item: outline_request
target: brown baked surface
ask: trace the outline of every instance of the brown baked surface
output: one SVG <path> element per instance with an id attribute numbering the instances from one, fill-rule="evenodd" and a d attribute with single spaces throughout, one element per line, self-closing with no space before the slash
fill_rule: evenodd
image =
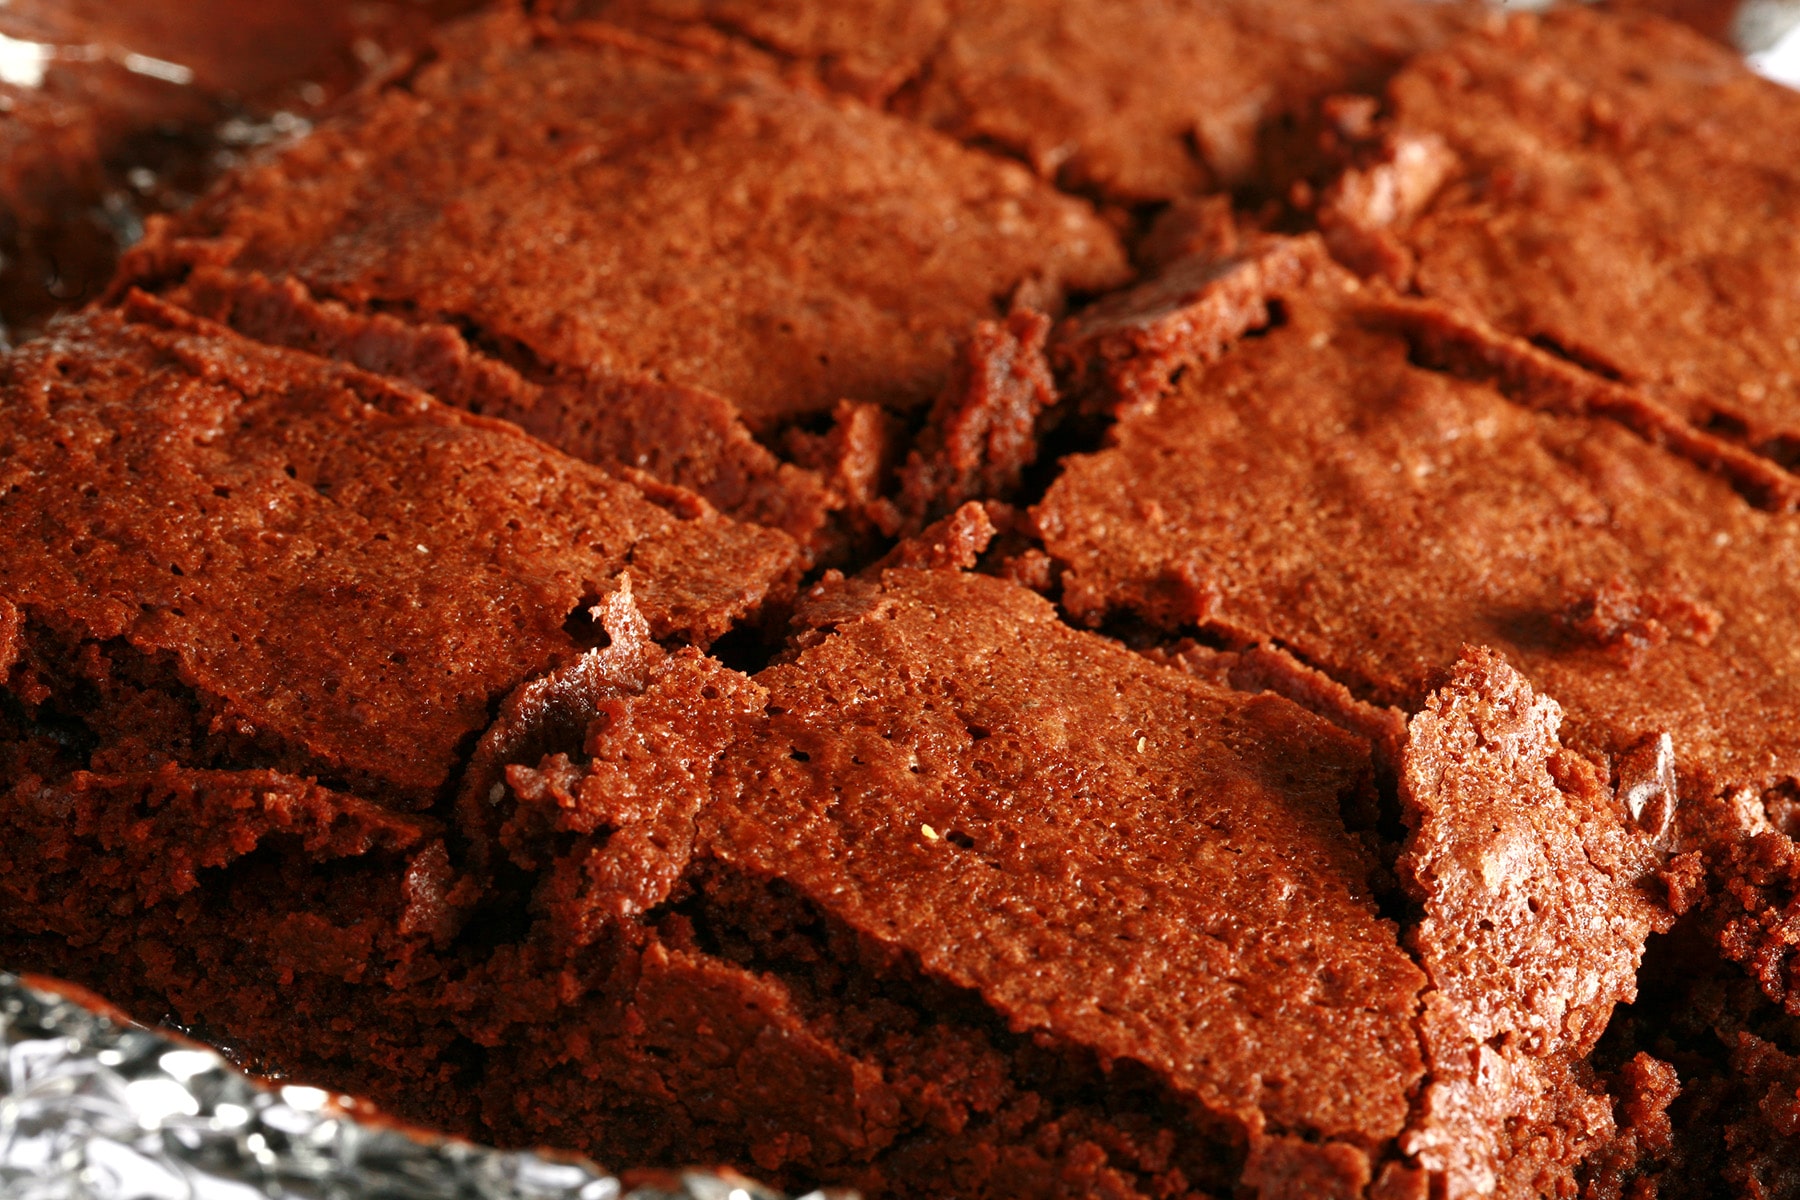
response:
<path id="1" fill-rule="evenodd" d="M 1406 938 L 1432 988 L 1395 951 L 1392 925 L 1375 921 L 1359 879 L 1379 878 L 1341 822 L 1359 807 L 1340 774 L 1327 801 L 1317 773 L 1341 768 L 1339 734 L 1282 700 L 1202 686 L 1065 627 L 1041 601 L 979 577 L 895 570 L 829 606 L 833 635 L 759 676 L 770 718 L 749 752 L 725 751 L 724 792 L 700 817 L 701 843 L 734 872 L 776 880 L 928 974 L 976 992 L 1009 1026 L 1148 1066 L 1171 1091 L 1200 1102 L 1192 1134 L 1248 1141 L 1242 1183 L 1270 1194 L 1350 1195 L 1396 1169 L 1389 1137 L 1436 1170 L 1428 1145 L 1449 1145 L 1451 1161 L 1482 1160 L 1544 1188 L 1605 1135 L 1606 1104 L 1562 1076 L 1598 1038 L 1614 1001 L 1633 997 L 1635 965 L 1659 911 L 1631 889 L 1653 860 L 1641 839 L 1625 833 L 1603 788 L 1559 790 L 1546 767 L 1557 746 L 1555 709 L 1494 657 L 1476 658 L 1413 726 L 1403 789 L 1410 838 L 1402 867 L 1427 916 Z M 1508 1094 L 1481 1089 L 1491 1112 L 1576 1132 L 1547 1156 L 1530 1135 L 1492 1150 L 1468 1127 L 1445 1129 L 1464 1098 L 1435 1101 L 1476 1047 L 1504 1045 L 1516 1082 Z M 1410 1036 L 1390 1041 L 1423 1002 L 1420 1043 L 1435 1061 L 1424 1115 L 1401 1120 L 1398 1098 L 1420 1076 Z M 975 1190 L 961 1178 L 923 1190 Z M 1529 1080 L 1526 1059 L 1551 1078 Z"/>
<path id="2" fill-rule="evenodd" d="M 1449 302 L 1598 373 L 1626 382 L 1693 422 L 1792 468 L 1800 459 L 1799 247 L 1788 233 L 1800 218 L 1800 166 L 1792 152 L 1800 95 L 1747 72 L 1734 52 L 1668 23 L 1571 11 L 1463 39 L 1414 61 L 1389 84 L 1378 130 L 1382 163 L 1357 176 L 1325 210 L 1351 252 L 1382 260 L 1381 270 L 1405 288 Z M 1420 187 L 1382 221 L 1381 173 L 1430 172 L 1442 184 Z"/>
<path id="3" fill-rule="evenodd" d="M 1376 909 L 1367 881 L 1376 863 L 1338 815 L 1368 784 L 1367 755 L 1354 740 L 1283 700 L 1234 696 L 1061 624 L 1041 597 L 986 577 L 901 569 L 830 600 L 830 630 L 788 662 L 734 681 L 694 659 L 658 664 L 643 695 L 604 704 L 582 739 L 584 766 L 559 753 L 508 773 L 506 842 L 514 863 L 545 868 L 546 939 L 591 944 L 620 919 L 675 901 L 657 935 L 705 959 L 761 972 L 859 1081 L 855 1111 L 826 1109 L 751 1153 L 764 1170 L 811 1175 L 825 1162 L 872 1192 L 988 1195 L 1117 1189 L 1129 1195 L 1229 1186 L 1235 1143 L 1271 1160 L 1287 1155 L 1285 1133 L 1325 1138 L 1325 1159 L 1351 1161 L 1397 1134 L 1419 1065 L 1410 1019 L 1421 977 Z M 710 755 L 690 788 L 632 784 Z M 1124 1058 L 1140 1065 L 1090 1101 L 1096 1065 Z M 769 1101 L 811 1115 L 818 1100 L 764 1082 Z M 676 1095 L 736 1090 L 713 1075 L 690 1073 Z M 568 1129 L 583 1124 L 581 1099 L 561 1090 L 556 1101 Z M 721 699 L 694 711 L 708 674 Z M 1029 1095 L 1053 1088 L 1062 1099 L 1049 1111 Z M 565 1075 L 580 1061 L 539 1061 Z M 697 1119 L 694 1137 L 719 1137 Z"/>
<path id="4" fill-rule="evenodd" d="M 251 142 L 291 131 L 369 74 L 402 66 L 434 22 L 475 7 L 476 0 L 226 0 L 14 0 L 0 9 L 0 36 L 43 47 L 43 80 L 36 85 L 0 83 L 0 333 L 30 334 L 54 311 L 74 308 L 103 292 L 122 246 L 138 235 L 144 214 L 184 205 Z M 277 111 L 297 120 L 270 123 Z"/>
<path id="5" fill-rule="evenodd" d="M 517 693 L 480 749 L 460 838 L 490 839 L 488 884 L 471 904 L 447 878 L 435 828 L 275 777 L 177 771 L 95 778 L 12 795 L 6 820 L 97 879 L 91 893 L 39 868 L 29 931 L 47 927 L 77 946 L 119 945 L 128 961 L 115 975 L 190 1003 L 217 1037 L 262 1047 L 284 1021 L 257 1003 L 220 1008 L 215 984 L 170 986 L 161 901 L 174 895 L 199 912 L 273 867 L 253 847 L 275 833 L 301 834 L 309 857 L 345 865 L 378 907 L 352 916 L 296 888 L 239 932 L 237 975 L 282 971 L 300 1012 L 333 1011 L 351 993 L 390 1031 L 448 1049 L 433 1080 L 377 1051 L 329 1066 L 335 1036 L 302 1057 L 416 1118 L 520 1141 L 545 1138 L 637 1162 L 739 1161 L 795 1187 L 825 1177 L 879 1194 L 1213 1196 L 1240 1184 L 1266 1195 L 1356 1196 L 1375 1181 L 1401 1195 L 1425 1180 L 1401 1155 L 1550 1186 L 1611 1130 L 1609 1109 L 1582 1061 L 1616 1000 L 1632 998 L 1636 962 L 1661 910 L 1633 889 L 1655 857 L 1591 773 L 1554 781 L 1556 711 L 1492 655 L 1471 657 L 1417 725 L 1405 752 L 1406 882 L 1426 916 L 1405 935 L 1380 905 L 1393 888 L 1373 839 L 1374 774 L 1366 743 L 1284 699 L 1214 685 L 1062 623 L 1044 599 L 999 580 L 947 570 L 895 569 L 813 593 L 802 613 L 803 649 L 753 677 L 657 645 L 626 591 L 601 604 L 609 645 Z M 1450 1065 L 1496 1048 L 1511 1082 L 1480 1109 L 1528 1114 L 1531 1123 L 1496 1145 L 1489 1121 L 1458 1122 L 1456 1097 L 1415 1105 L 1432 1054 L 1431 1097 L 1457 1087 Z M 483 952 L 465 933 L 513 912 L 520 878 L 532 880 L 528 931 Z M 121 806 L 171 849 L 149 854 L 108 838 Z"/>
<path id="6" fill-rule="evenodd" d="M 399 88 L 378 95 L 209 198 L 179 225 L 158 229 L 140 256 L 150 276 L 191 260 L 296 278 L 318 298 L 456 327 L 482 352 L 546 385 L 534 411 L 501 408 L 576 451 L 608 441 L 610 392 L 644 379 L 702 393 L 692 404 L 722 396 L 753 432 L 769 433 L 848 399 L 905 411 L 931 402 L 957 341 L 977 320 L 1000 314 L 1020 286 L 1044 298 L 1115 285 L 1126 269 L 1116 235 L 1084 202 L 1055 193 L 1025 171 L 864 107 L 791 88 L 766 71 L 731 66 L 584 22 L 563 29 L 497 14 L 440 39 L 438 59 Z"/>
<path id="7" fill-rule="evenodd" d="M 1048 552 L 1061 567 L 1061 603 L 1080 621 L 1128 613 L 1174 633 L 1198 629 L 1235 644 L 1276 644 L 1375 702 L 1416 710 L 1433 676 L 1467 644 L 1495 647 L 1568 710 L 1571 741 L 1594 754 L 1618 755 L 1666 731 L 1674 737 L 1683 780 L 1697 789 L 1773 786 L 1800 768 L 1793 754 L 1799 661 L 1787 632 L 1764 615 L 1800 605 L 1800 523 L 1753 507 L 1722 478 L 1603 417 L 1572 415 L 1550 378 L 1476 379 L 1418 364 L 1433 331 L 1428 314 L 1380 299 L 1338 269 L 1322 266 L 1310 282 L 1276 293 L 1285 323 L 1231 347 L 1215 365 L 1190 369 L 1172 390 L 1128 406 L 1096 454 L 1072 457 L 1034 515 Z"/>
<path id="8" fill-rule="evenodd" d="M 69 324 L 6 361 L 0 444 L 0 553 L 8 564 L 0 651 L 11 694 L 40 715 L 85 728 L 90 768 L 117 772 L 171 760 L 194 766 L 258 765 L 344 782 L 377 798 L 426 806 L 454 773 L 465 742 L 487 725 L 490 705 L 513 687 L 581 649 L 590 606 L 627 572 L 657 634 L 707 644 L 790 585 L 798 553 L 782 534 L 721 519 L 692 496 L 642 487 L 556 453 L 506 425 L 465 415 L 394 383 L 305 356 L 264 348 L 147 300 Z"/>
<path id="9" fill-rule="evenodd" d="M 157 221 L 102 303 L 0 359 L 0 963 L 71 977 L 271 1071 L 372 1097 L 410 1120 L 504 1145 L 556 1144 L 625 1168 L 723 1162 L 798 1192 L 829 1183 L 881 1197 L 1764 1197 L 1797 1194 L 1800 930 L 1800 494 L 1786 414 L 1794 102 L 1694 35 L 1647 17 L 1503 15 L 1386 0 L 850 3 L 548 0 L 443 26 L 419 60 L 339 101 L 312 136 L 239 165 L 188 215 Z M 279 92 L 291 59 L 248 27 L 219 32 L 228 67 Z M 128 18 L 144 39 L 186 34 L 146 6 Z M 325 21 L 296 46 L 339 46 Z"/>
<path id="10" fill-rule="evenodd" d="M 1256 0 L 1031 0 L 1022 4 L 984 0 L 860 0 L 828 6 L 793 0 L 565 0 L 563 8 L 657 31 L 692 34 L 695 23 L 817 72 L 826 83 L 973 144 L 999 148 L 1072 191 L 1141 203 L 1290 176 L 1318 101 L 1334 92 L 1372 89 L 1413 52 L 1440 41 L 1472 15 L 1460 5 L 1422 5 L 1404 0 L 1305 0 L 1273 6 Z"/>

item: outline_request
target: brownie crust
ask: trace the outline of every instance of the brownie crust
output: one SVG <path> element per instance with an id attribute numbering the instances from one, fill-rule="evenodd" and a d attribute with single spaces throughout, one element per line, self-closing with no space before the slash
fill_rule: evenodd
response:
<path id="1" fill-rule="evenodd" d="M 171 756 L 194 766 L 241 762 L 330 778 L 406 804 L 428 804 L 456 770 L 464 743 L 488 725 L 490 705 L 520 682 L 579 652 L 593 625 L 586 609 L 628 572 L 655 633 L 707 644 L 791 586 L 799 554 L 783 534 L 722 519 L 695 497 L 630 481 L 568 458 L 501 423 L 459 413 L 401 385 L 307 356 L 262 347 L 149 299 L 134 299 L 121 311 L 76 319 L 4 363 L 0 551 L 8 565 L 0 606 L 17 633 L 6 641 L 7 692 L 28 714 L 82 725 L 104 770 L 153 765 Z"/>

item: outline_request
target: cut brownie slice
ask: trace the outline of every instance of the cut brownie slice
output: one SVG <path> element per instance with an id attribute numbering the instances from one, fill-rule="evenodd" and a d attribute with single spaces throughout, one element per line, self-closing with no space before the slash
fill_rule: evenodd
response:
<path id="1" fill-rule="evenodd" d="M 153 769 L 110 774 L 77 773 L 51 784 L 28 778 L 0 793 L 0 958 L 89 982 L 142 1019 L 177 1025 L 223 1048 L 251 1070 L 293 1071 L 349 1089 L 404 1071 L 416 1092 L 455 1112 L 454 1030 L 443 1020 L 392 1003 L 400 988 L 445 969 L 433 951 L 450 866 L 438 823 L 275 771 L 188 770 L 166 762 Z"/>
<path id="2" fill-rule="evenodd" d="M 1633 890 L 1656 856 L 1591 772 L 1554 784 L 1555 712 L 1493 656 L 1473 656 L 1415 729 L 1407 752 L 1410 884 L 1429 916 L 1408 938 L 1424 975 L 1376 899 L 1381 870 L 1362 821 L 1373 801 L 1368 746 L 1281 698 L 1222 689 L 1063 624 L 1042 597 L 990 577 L 893 567 L 810 594 L 794 656 L 748 680 L 693 654 L 662 655 L 621 600 L 608 602 L 609 646 L 512 700 L 478 758 L 463 830 L 535 880 L 530 954 L 495 961 L 471 1036 L 489 1046 L 486 1119 L 507 1138 L 551 1137 L 616 1157 L 744 1161 L 789 1185 L 844 1182 L 872 1194 L 1188 1196 L 1242 1191 L 1266 1197 L 1424 1195 L 1435 1178 L 1568 1182 L 1570 1166 L 1612 1129 L 1603 1093 L 1581 1065 L 1662 914 Z M 1458 1067 L 1486 1054 L 1515 1075 L 1503 1098 L 1514 1124 L 1505 1139 L 1456 1117 L 1469 1083 Z M 582 985 L 550 986 L 583 963 Z"/>
<path id="3" fill-rule="evenodd" d="M 653 1121 L 599 1119 L 662 1098 L 681 1141 L 650 1147 L 657 1156 L 745 1159 L 785 1180 L 836 1179 L 881 1195 L 1186 1195 L 1230 1187 L 1245 1169 L 1312 1180 L 1322 1194 L 1354 1195 L 1370 1179 L 1370 1155 L 1400 1135 L 1421 1066 L 1412 1020 L 1423 980 L 1370 894 L 1375 859 L 1339 815 L 1367 798 L 1367 749 L 1282 699 L 1219 690 L 1063 624 L 1040 596 L 986 577 L 899 568 L 842 596 L 826 589 L 833 628 L 791 661 L 748 680 L 686 655 L 648 665 L 644 691 L 599 700 L 583 733 L 563 708 L 563 751 L 505 771 L 502 841 L 515 864 L 538 873 L 539 941 L 585 956 L 623 936 L 660 978 L 677 967 L 691 982 L 586 998 L 555 1023 L 585 1031 L 578 1040 L 486 1036 L 521 1045 L 509 1078 L 492 1082 L 517 1111 L 511 1134 L 593 1139 L 616 1155 L 646 1149 L 610 1139 Z M 840 1082 L 817 1090 L 802 1069 L 739 1071 L 722 1045 L 790 1045 Z M 616 609 L 606 659 L 643 644 Z M 773 1109 L 788 1115 L 780 1131 L 722 1116 Z M 573 1086 L 595 1068 L 636 1088 Z M 693 1046 L 669 1038 L 686 1027 L 714 1030 Z"/>
<path id="4" fill-rule="evenodd" d="M 570 451 L 650 466 L 726 505 L 735 497 L 713 491 L 705 456 L 682 458 L 684 445 L 643 446 L 642 414 L 659 407 L 692 409 L 742 466 L 755 449 L 739 430 L 735 443 L 714 410 L 733 412 L 758 436 L 828 413 L 841 398 L 908 410 L 928 403 L 944 383 L 955 346 L 978 320 L 1003 314 L 1022 284 L 1034 298 L 1116 285 L 1126 270 L 1116 235 L 1084 202 L 1057 194 L 1022 169 L 860 105 L 791 88 L 771 74 L 648 43 L 599 25 L 549 26 L 502 14 L 465 22 L 439 39 L 436 60 L 398 86 L 370 97 L 286 152 L 235 178 L 179 223 L 155 229 L 132 269 L 140 279 L 178 280 L 197 265 L 214 299 L 190 298 L 201 311 L 235 319 L 228 296 L 257 273 L 289 278 L 373 324 L 382 314 L 403 319 L 423 337 L 454 336 L 522 378 L 501 388 L 470 383 L 456 401 L 518 422 Z M 363 362 L 362 343 L 408 379 L 394 329 L 372 325 L 368 338 L 332 334 L 333 352 Z M 342 309 L 242 326 L 267 340 L 313 339 L 318 321 L 342 322 Z M 745 469 L 777 474 L 772 458 Z"/>
<path id="5" fill-rule="evenodd" d="M 1800 247 L 1790 233 L 1800 216 L 1800 166 L 1792 152 L 1800 95 L 1756 76 L 1730 51 L 1674 25 L 1648 18 L 1617 18 L 1573 9 L 1513 19 L 1413 61 L 1388 87 L 1385 116 L 1371 127 L 1376 159 L 1346 177 L 1320 214 L 1347 260 L 1458 307 L 1598 373 L 1636 386 L 1681 417 L 1792 467 L 1800 458 L 1800 288 Z"/>
<path id="6" fill-rule="evenodd" d="M 1409 0 L 1302 0 L 1276 5 L 1250 0 L 1040 0 L 1024 3 L 987 0 L 857 0 L 851 3 L 811 0 L 564 0 L 563 9 L 605 16 L 668 36 L 680 36 L 684 24 L 701 23 L 779 56 L 815 67 L 827 84 L 888 106 L 973 145 L 1000 147 L 1066 187 L 1126 201 L 1152 201 L 1255 182 L 1264 171 L 1287 174 L 1306 143 L 1294 134 L 1320 98 L 1344 89 L 1374 87 L 1412 53 L 1441 39 L 1467 16 L 1454 5 L 1422 5 Z M 1264 154 L 1270 137 L 1280 140 L 1284 154 Z"/>
<path id="7" fill-rule="evenodd" d="M 1574 415 L 1587 400 L 1557 377 L 1498 363 L 1492 382 L 1422 367 L 1438 327 L 1407 308 L 1367 299 L 1353 281 L 1328 271 L 1276 299 L 1283 323 L 1241 341 L 1214 364 L 1187 370 L 1168 393 L 1131 397 L 1102 452 L 1071 458 L 1035 515 L 1050 554 L 1062 567 L 1062 603 L 1085 622 L 1132 614 L 1172 633 L 1199 630 L 1232 646 L 1276 645 L 1334 677 L 1365 699 L 1415 710 L 1434 670 L 1467 643 L 1494 645 L 1568 711 L 1572 743 L 1654 784 L 1660 734 L 1670 734 L 1684 796 L 1748 787 L 1760 794 L 1800 775 L 1794 712 L 1800 700 L 1800 650 L 1775 615 L 1800 605 L 1800 522 L 1746 504 L 1726 480 L 1602 417 Z M 1666 822 L 1666 805 L 1645 796 L 1646 820 Z"/>
<path id="8" fill-rule="evenodd" d="M 100 772 L 142 770 L 171 758 L 193 767 L 264 767 L 325 778 L 383 800 L 425 804 L 439 792 L 505 692 L 595 643 L 589 607 L 628 572 L 656 637 L 708 644 L 792 583 L 799 555 L 784 534 L 725 520 L 688 493 L 626 479 L 569 458 L 503 424 L 447 408 L 396 383 L 298 353 L 267 349 L 152 300 L 133 299 L 122 313 L 93 312 L 16 353 L 0 369 L 0 663 L 14 722 Z"/>
<path id="9" fill-rule="evenodd" d="M 67 939 L 72 947 L 114 953 L 129 950 L 125 915 L 193 894 L 202 876 L 253 854 L 262 843 L 289 839 L 311 862 L 418 851 L 439 832 L 429 819 L 391 812 L 369 802 L 271 771 L 188 770 L 166 763 L 152 770 L 116 775 L 75 774 L 52 785 L 33 779 L 19 782 L 0 802 L 0 908 L 14 934 L 52 933 Z M 271 898 L 267 907 L 281 907 L 280 898 Z"/>
<path id="10" fill-rule="evenodd" d="M 372 70 L 393 70 L 436 20 L 474 7 L 474 0 L 268 0 L 247 6 L 235 0 L 12 0 L 0 10 L 0 268 L 0 324 L 26 335 L 55 309 L 79 304 L 103 290 L 121 246 L 136 236 L 142 212 L 183 205 L 246 144 L 305 127 L 305 119 Z"/>

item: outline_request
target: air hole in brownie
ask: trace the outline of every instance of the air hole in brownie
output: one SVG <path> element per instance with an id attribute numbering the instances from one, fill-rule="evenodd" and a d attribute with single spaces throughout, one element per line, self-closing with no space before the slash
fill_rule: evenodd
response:
<path id="1" fill-rule="evenodd" d="M 1707 433 L 1732 441 L 1742 441 L 1748 436 L 1749 430 L 1747 423 L 1736 415 L 1726 412 L 1714 410 L 1708 413 L 1700 423 L 1700 427 Z"/>
<path id="2" fill-rule="evenodd" d="M 584 593 L 581 599 L 563 622 L 563 631 L 575 645 L 584 650 L 600 648 L 610 644 L 610 640 L 594 612 L 601 603 L 601 598 L 593 593 Z"/>
<path id="3" fill-rule="evenodd" d="M 457 947 L 477 958 L 500 947 L 512 947 L 527 944 L 533 920 L 529 898 L 537 882 L 535 874 L 526 871 L 509 861 L 502 859 L 493 865 L 493 874 L 482 902 L 465 922 L 457 936 Z"/>
<path id="4" fill-rule="evenodd" d="M 726 667 L 747 675 L 754 675 L 769 665 L 779 651 L 780 646 L 770 644 L 760 629 L 741 625 L 730 630 L 713 643 L 708 652 Z"/>
<path id="5" fill-rule="evenodd" d="M 1764 998 L 1749 975 L 1721 958 L 1714 945 L 1713 917 L 1702 907 L 1679 919 L 1668 933 L 1649 935 L 1637 974 L 1638 996 L 1634 1003 L 1617 1005 L 1591 1057 L 1594 1068 L 1603 1075 L 1617 1071 L 1640 1052 L 1675 1065 L 1683 1091 L 1671 1111 L 1674 1116 L 1696 1103 L 1702 1108 L 1717 1099 L 1738 1031 L 1753 1032 L 1766 1039 L 1788 1044 L 1791 1019 Z M 1684 1126 L 1677 1116 L 1676 1130 Z"/>
<path id="6" fill-rule="evenodd" d="M 1095 453 L 1103 448 L 1114 420 L 1104 415 L 1081 412 L 1066 400 L 1066 390 L 1057 406 L 1047 411 L 1042 419 L 1035 456 L 1021 473 L 1019 489 L 1007 500 L 1022 510 L 1041 502 L 1061 473 L 1063 459 L 1071 455 Z M 1059 391 L 1067 382 L 1059 380 Z"/>
<path id="7" fill-rule="evenodd" d="M 1800 438 L 1785 436 L 1767 440 L 1756 448 L 1760 454 L 1788 470 L 1800 470 Z"/>
<path id="8" fill-rule="evenodd" d="M 30 711 L 10 693 L 0 690 L 0 725 L 9 726 L 18 731 L 27 739 L 40 739 L 53 745 L 80 766 L 87 764 L 100 739 L 81 721 L 41 706 L 35 711 Z"/>
<path id="9" fill-rule="evenodd" d="M 811 762 L 811 757 L 809 753 L 796 749 L 791 749 L 789 753 L 790 760 L 801 762 Z"/>
<path id="10" fill-rule="evenodd" d="M 1790 838 L 1800 837 L 1800 782 L 1789 779 L 1764 792 L 1762 800 L 1765 812 L 1769 820 L 1779 832 Z"/>
<path id="11" fill-rule="evenodd" d="M 1247 339 L 1265 338 L 1272 332 L 1289 324 L 1290 315 L 1286 304 L 1279 299 L 1270 299 L 1267 304 L 1267 321 L 1262 326 L 1249 329 L 1242 336 Z"/>
<path id="12" fill-rule="evenodd" d="M 975 842 L 971 836 L 959 830 L 952 830 L 944 835 L 946 841 L 961 849 L 973 849 Z"/>

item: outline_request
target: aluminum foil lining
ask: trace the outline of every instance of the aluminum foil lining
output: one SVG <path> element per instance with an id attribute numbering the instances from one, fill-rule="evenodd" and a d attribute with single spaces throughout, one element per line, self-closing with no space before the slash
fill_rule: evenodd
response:
<path id="1" fill-rule="evenodd" d="M 217 1053 L 181 1038 L 118 1020 L 72 997 L 25 985 L 19 977 L 0 971 L 0 1197 L 21 1200 L 784 1200 L 778 1193 L 728 1173 L 689 1171 L 625 1192 L 618 1180 L 584 1159 L 533 1152 L 506 1152 L 437 1137 L 357 1115 L 355 1102 L 309 1086 L 267 1086 L 242 1075 Z M 801 1200 L 853 1200 L 848 1193 L 813 1192 Z"/>

